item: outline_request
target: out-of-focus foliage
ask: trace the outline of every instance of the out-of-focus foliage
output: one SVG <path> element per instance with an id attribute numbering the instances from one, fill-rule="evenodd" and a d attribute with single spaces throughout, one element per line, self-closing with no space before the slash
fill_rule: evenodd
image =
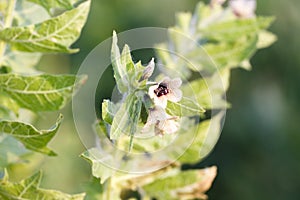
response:
<path id="1" fill-rule="evenodd" d="M 1 199 L 83 199 L 84 195 L 77 195 L 73 196 L 56 191 L 40 189 L 41 175 L 37 174 L 29 178 L 23 177 L 29 175 L 38 170 L 42 162 L 43 157 L 36 153 L 41 153 L 45 155 L 52 156 L 57 155 L 47 145 L 57 133 L 62 121 L 62 115 L 59 116 L 54 126 L 46 130 L 39 130 L 33 126 L 35 117 L 44 111 L 56 111 L 62 109 L 70 100 L 75 91 L 83 84 L 85 78 L 72 75 L 55 75 L 43 74 L 38 70 L 36 65 L 41 57 L 42 53 L 73 53 L 77 51 L 69 48 L 78 38 L 85 23 L 89 11 L 90 1 L 81 2 L 76 6 L 72 7 L 73 0 L 55 1 L 44 1 L 34 0 L 30 1 L 10 0 L 5 0 L 0 2 L 0 98 L 0 162 L 0 172 L 2 180 L 0 182 L 0 195 Z M 68 10 L 60 10 L 60 13 L 50 17 L 47 11 L 50 13 L 59 7 Z M 12 175 L 12 182 L 9 182 L 7 171 Z M 24 179 L 19 182 L 14 182 L 21 179 Z"/>
<path id="2" fill-rule="evenodd" d="M 40 172 L 18 183 L 13 183 L 9 182 L 9 178 L 6 172 L 2 180 L 0 180 L 0 195 L 1 199 L 6 200 L 16 199 L 31 200 L 38 200 L 42 199 L 49 200 L 57 199 L 72 200 L 83 200 L 84 198 L 84 194 L 72 195 L 65 194 L 58 191 L 52 190 L 47 190 L 39 188 L 42 176 Z"/>

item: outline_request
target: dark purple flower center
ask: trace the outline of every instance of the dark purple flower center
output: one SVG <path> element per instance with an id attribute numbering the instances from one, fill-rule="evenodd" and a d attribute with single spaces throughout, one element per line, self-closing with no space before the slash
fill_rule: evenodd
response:
<path id="1" fill-rule="evenodd" d="M 162 83 L 161 82 L 158 86 L 158 88 L 154 90 L 154 94 L 155 93 L 157 97 L 160 97 L 169 93 L 169 89 L 168 89 L 166 84 Z"/>

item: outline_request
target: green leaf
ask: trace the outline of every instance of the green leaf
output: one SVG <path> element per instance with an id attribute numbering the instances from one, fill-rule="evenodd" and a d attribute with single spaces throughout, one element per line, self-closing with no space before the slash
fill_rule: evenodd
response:
<path id="1" fill-rule="evenodd" d="M 194 65 L 188 65 L 192 70 L 197 71 L 205 70 L 209 72 L 214 72 L 217 66 L 218 69 L 238 67 L 243 61 L 249 59 L 253 55 L 256 50 L 257 38 L 254 34 L 252 36 L 240 38 L 240 39 L 234 42 L 209 43 L 205 44 L 201 47 L 195 49 L 186 54 L 186 58 Z"/>
<path id="2" fill-rule="evenodd" d="M 115 78 L 118 89 L 121 93 L 125 93 L 128 89 L 127 75 L 126 74 L 125 67 L 122 65 L 120 51 L 117 43 L 118 41 L 117 36 L 115 30 L 113 33 L 113 38 L 111 52 L 111 57 L 112 65 L 114 72 L 114 78 Z"/>
<path id="3" fill-rule="evenodd" d="M 50 12 L 52 8 L 56 8 L 71 9 L 73 8 L 72 4 L 70 0 L 27 0 L 29 1 L 40 5 L 45 8 L 48 12 Z"/>
<path id="4" fill-rule="evenodd" d="M 112 161 L 115 159 L 111 156 L 108 156 L 101 153 L 99 149 L 93 148 L 92 148 L 81 154 L 81 157 L 89 161 L 92 166 L 92 173 L 94 177 L 99 178 L 100 178 L 101 181 L 99 182 L 102 184 L 109 178 L 113 175 L 115 174 L 115 170 L 110 168 L 103 164 L 103 162 L 108 162 L 108 160 Z"/>
<path id="5" fill-rule="evenodd" d="M 14 27 L 6 28 L 0 31 L 0 39 L 10 44 L 13 50 L 17 50 L 21 51 L 30 52 L 57 53 L 55 52 L 68 53 L 73 53 L 77 51 L 76 49 L 70 49 L 69 46 L 76 41 L 80 34 L 82 28 L 85 23 L 89 10 L 90 1 L 86 1 L 77 7 L 58 16 L 50 19 L 38 24 L 21 27 Z"/>
<path id="6" fill-rule="evenodd" d="M 9 182 L 7 173 L 6 172 L 4 177 L 0 182 L 0 195 L 1 199 L 6 200 L 16 199 L 29 200 L 55 200 L 53 199 L 60 200 L 83 200 L 85 195 L 85 194 L 70 195 L 58 191 L 52 190 L 48 190 L 39 188 L 39 186 L 41 182 L 42 175 L 40 172 L 28 178 L 17 183 L 15 183 Z"/>
<path id="7" fill-rule="evenodd" d="M 50 156 L 55 156 L 56 154 L 46 146 L 55 135 L 59 128 L 63 117 L 60 115 L 56 122 L 56 123 L 51 129 L 47 130 L 38 130 L 34 127 L 32 125 L 20 122 L 14 121 L 10 121 L 4 120 L 0 121 L 0 127 L 1 133 L 4 133 L 8 135 L 12 136 L 23 144 L 27 149 L 45 154 L 49 155 Z"/>
<path id="8" fill-rule="evenodd" d="M 25 26 L 33 24 L 35 24 L 48 20 L 50 17 L 49 13 L 44 9 L 42 9 L 40 5 L 32 3 L 32 2 L 21 0 L 17 0 L 17 1 L 14 12 L 14 24 L 17 26 Z"/>
<path id="9" fill-rule="evenodd" d="M 83 83 L 87 77 L 78 77 L 71 75 L 48 75 L 26 76 L 19 75 L 13 74 L 0 74 L 0 92 L 4 92 L 11 98 L 18 103 L 20 107 L 26 108 L 33 111 L 51 111 L 58 110 L 65 106 L 72 96 Z"/>
<path id="10" fill-rule="evenodd" d="M 132 136 L 135 134 L 138 122 L 140 115 L 142 105 L 142 101 L 140 97 L 137 97 L 135 93 L 134 94 L 128 95 L 125 101 L 121 106 L 114 117 L 114 119 L 111 128 L 110 135 L 110 139 L 118 139 L 122 133 L 125 134 Z"/>
<path id="11" fill-rule="evenodd" d="M 199 115 L 200 113 L 204 113 L 205 111 L 195 100 L 185 97 L 184 97 L 178 102 L 174 102 L 168 101 L 167 107 L 166 110 L 170 115 L 175 116 L 181 116 L 179 117 L 186 116 L 190 116 Z"/>
<path id="12" fill-rule="evenodd" d="M 183 155 L 178 159 L 182 163 L 188 163 L 193 164 L 198 162 L 210 153 L 213 148 L 218 140 L 221 132 L 222 125 L 222 121 L 224 116 L 224 112 L 220 112 L 215 116 L 212 119 L 204 121 L 192 127 L 185 133 L 180 135 L 184 141 L 184 138 L 193 138 L 193 140 L 191 144 L 186 150 Z M 178 144 L 174 144 L 174 146 L 179 146 Z"/>
<path id="13" fill-rule="evenodd" d="M 186 96 L 196 100 L 200 106 L 204 108 L 205 110 L 214 109 L 223 109 L 228 107 L 228 104 L 224 98 L 225 94 L 228 89 L 230 81 L 230 69 L 224 69 L 219 71 L 219 73 L 217 72 L 210 77 L 199 79 L 194 80 L 189 83 L 182 86 L 181 89 L 183 92 L 183 96 Z"/>
<path id="14" fill-rule="evenodd" d="M 256 17 L 258 18 L 242 19 L 237 19 L 213 24 L 208 27 L 204 29 L 200 30 L 200 33 L 204 35 L 202 36 L 204 37 L 211 40 L 222 41 L 222 42 L 229 41 L 234 41 L 241 37 L 243 37 L 249 35 L 258 35 L 258 31 L 268 28 L 274 20 L 274 17 Z"/>
<path id="15" fill-rule="evenodd" d="M 120 51 L 117 43 L 118 39 L 115 30 L 113 36 L 111 52 L 111 59 L 112 65 L 114 72 L 114 76 L 119 91 L 124 94 L 129 90 L 141 89 L 145 89 L 147 79 L 152 75 L 154 68 L 154 59 L 151 60 L 149 64 L 145 68 L 140 62 L 134 63 L 131 56 L 129 47 L 126 43 L 122 51 L 122 53 L 120 56 Z"/>
<path id="16" fill-rule="evenodd" d="M 86 193 L 85 200 L 100 200 L 105 199 L 105 191 L 106 191 L 108 191 L 107 189 L 105 190 L 105 189 L 104 185 L 100 184 L 100 180 L 97 178 L 93 177 L 93 179 L 87 183 L 84 184 L 84 190 Z"/>
<path id="17" fill-rule="evenodd" d="M 17 114 L 19 110 L 19 105 L 16 103 L 18 102 L 16 102 L 7 95 L 2 93 L 0 93 L 0 104 L 2 108 L 6 108 L 11 111 L 15 113 L 17 116 Z M 1 116 L 0 118 L 1 120 Z"/>
<path id="18" fill-rule="evenodd" d="M 258 36 L 257 48 L 259 49 L 261 48 L 265 48 L 269 46 L 274 43 L 277 39 L 277 36 L 274 34 L 270 32 L 266 31 L 260 31 L 259 35 Z"/>
<path id="19" fill-rule="evenodd" d="M 200 170 L 196 170 L 178 171 L 178 173 L 172 174 L 168 176 L 163 176 L 159 177 L 154 181 L 142 187 L 148 197 L 159 199 L 169 200 L 180 199 L 207 199 L 207 197 L 204 193 L 210 188 L 213 181 L 216 175 L 216 167 L 212 167 Z"/>
<path id="20" fill-rule="evenodd" d="M 106 122 L 111 125 L 113 121 L 114 116 L 117 112 L 118 111 L 118 107 L 115 104 L 108 100 L 104 100 L 102 103 L 102 119 Z"/>

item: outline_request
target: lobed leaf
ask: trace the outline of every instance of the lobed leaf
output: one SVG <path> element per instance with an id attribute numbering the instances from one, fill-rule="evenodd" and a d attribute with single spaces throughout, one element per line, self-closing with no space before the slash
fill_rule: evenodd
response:
<path id="1" fill-rule="evenodd" d="M 54 156 L 57 154 L 48 148 L 47 145 L 50 141 L 55 135 L 59 128 L 63 117 L 64 116 L 60 115 L 56 122 L 56 123 L 53 127 L 48 130 L 37 130 L 36 128 L 29 124 L 15 121 L 10 121 L 4 120 L 0 121 L 0 129 L 1 133 L 2 133 L 12 136 L 23 144 L 27 149 L 52 156 Z"/>
<path id="2" fill-rule="evenodd" d="M 83 83 L 87 77 L 77 77 L 73 75 L 47 75 L 25 76 L 14 74 L 0 74 L 0 91 L 5 93 L 12 99 L 17 102 L 19 106 L 36 112 L 41 111 L 51 111 L 58 110 L 65 106 L 72 96 Z"/>
<path id="3" fill-rule="evenodd" d="M 67 11 L 60 15 L 54 18 L 50 19 L 38 24 L 21 27 L 11 27 L 0 30 L 0 39 L 10 44 L 13 50 L 16 50 L 28 52 L 56 53 L 73 53 L 77 51 L 76 49 L 70 49 L 69 46 L 78 39 L 82 28 L 85 23 L 89 10 L 90 1 L 86 1 L 78 6 L 78 7 L 71 10 Z"/>
<path id="4" fill-rule="evenodd" d="M 6 172 L 4 177 L 0 182 L 0 195 L 1 199 L 6 200 L 16 199 L 29 200 L 55 200 L 53 199 L 60 200 L 83 200 L 85 195 L 85 194 L 70 195 L 54 190 L 48 190 L 39 188 L 41 182 L 42 174 L 39 172 L 32 176 L 17 183 L 9 182 L 7 173 Z"/>

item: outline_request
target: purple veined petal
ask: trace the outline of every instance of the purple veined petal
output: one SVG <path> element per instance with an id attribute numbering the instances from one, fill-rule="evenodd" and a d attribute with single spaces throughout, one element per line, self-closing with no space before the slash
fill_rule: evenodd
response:
<path id="1" fill-rule="evenodd" d="M 167 104 L 168 97 L 169 96 L 165 95 L 158 97 L 155 95 L 153 99 L 154 99 L 154 104 L 159 107 L 166 108 Z"/>
<path id="2" fill-rule="evenodd" d="M 147 122 L 147 124 L 149 119 L 149 123 L 150 121 L 152 125 L 153 124 L 157 122 L 157 121 L 166 120 L 168 118 L 166 113 L 164 109 L 165 108 L 163 108 L 159 106 L 155 106 L 152 110 L 151 108 L 150 110 Z"/>
<path id="3" fill-rule="evenodd" d="M 179 124 L 179 123 L 174 120 L 167 119 L 167 120 L 160 121 L 157 125 L 157 128 L 161 130 L 163 133 L 170 134 L 174 133 L 178 130 Z"/>
<path id="4" fill-rule="evenodd" d="M 168 86 L 169 86 L 171 79 L 168 77 L 166 77 L 160 82 L 166 84 Z"/>
<path id="5" fill-rule="evenodd" d="M 173 89 L 175 90 L 171 90 L 169 94 L 166 95 L 169 101 L 175 102 L 179 102 L 182 98 L 182 91 L 179 89 Z"/>
<path id="6" fill-rule="evenodd" d="M 239 17 L 242 17 L 247 18 L 255 16 L 256 4 L 256 0 L 230 0 L 229 2 L 229 6 L 230 6 L 234 14 L 235 14 Z"/>
<path id="7" fill-rule="evenodd" d="M 175 89 L 180 87 L 182 83 L 182 80 L 179 78 L 176 78 L 172 79 L 169 83 L 170 90 L 171 89 Z"/>

